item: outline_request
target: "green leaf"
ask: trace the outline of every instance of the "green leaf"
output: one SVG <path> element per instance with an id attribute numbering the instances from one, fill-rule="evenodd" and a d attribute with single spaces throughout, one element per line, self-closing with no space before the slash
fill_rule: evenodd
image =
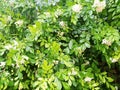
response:
<path id="1" fill-rule="evenodd" d="M 14 84 L 15 87 L 17 87 L 19 83 L 19 81 L 16 81 Z"/>
<path id="2" fill-rule="evenodd" d="M 33 84 L 33 87 L 35 87 L 39 85 L 41 83 L 39 81 L 35 81 Z"/>
<path id="3" fill-rule="evenodd" d="M 70 51 L 68 47 L 63 50 L 63 51 L 68 54 L 70 53 Z"/>
<path id="4" fill-rule="evenodd" d="M 71 39 L 69 43 L 69 48 L 72 49 L 73 43 L 73 41 Z"/>
<path id="5" fill-rule="evenodd" d="M 107 81 L 106 84 L 107 88 L 111 87 L 110 86 L 110 85 Z"/>
<path id="6" fill-rule="evenodd" d="M 88 48 L 90 48 L 90 44 L 89 43 L 85 43 L 85 46 Z"/>
<path id="7" fill-rule="evenodd" d="M 19 89 L 23 89 L 23 85 L 20 81 L 19 85 Z"/>
<path id="8" fill-rule="evenodd" d="M 57 87 L 57 90 L 61 90 L 62 89 L 62 85 L 60 81 L 59 82 L 58 77 L 57 79 L 56 77 L 54 82 Z"/>
<path id="9" fill-rule="evenodd" d="M 108 81 L 109 82 L 113 82 L 115 80 L 110 77 L 106 77 Z"/>
<path id="10" fill-rule="evenodd" d="M 65 90 L 70 90 L 70 86 L 67 84 L 69 83 L 63 82 L 62 83 Z"/>
<path id="11" fill-rule="evenodd" d="M 7 62 L 8 67 L 10 65 L 12 65 L 12 59 L 8 59 Z"/>
<path id="12" fill-rule="evenodd" d="M 23 74 L 22 73 L 18 71 L 18 75 L 19 79 L 22 79 L 23 78 Z"/>
<path id="13" fill-rule="evenodd" d="M 71 62 L 64 61 L 64 64 L 68 67 L 72 67 L 73 65 L 73 63 Z"/>
<path id="14" fill-rule="evenodd" d="M 68 84 L 71 86 L 72 85 L 72 81 L 70 80 L 68 80 Z"/>
<path id="15" fill-rule="evenodd" d="M 114 86 L 110 85 L 111 90 L 117 90 Z"/>

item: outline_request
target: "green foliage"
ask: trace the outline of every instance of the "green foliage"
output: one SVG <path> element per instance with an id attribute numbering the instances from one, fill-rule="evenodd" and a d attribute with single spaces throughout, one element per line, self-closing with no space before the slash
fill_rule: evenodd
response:
<path id="1" fill-rule="evenodd" d="M 120 88 L 120 73 L 119 75 L 120 69 L 120 0 L 1 0 L 0 5 L 0 67 L 0 90 L 118 90 L 115 88 Z"/>

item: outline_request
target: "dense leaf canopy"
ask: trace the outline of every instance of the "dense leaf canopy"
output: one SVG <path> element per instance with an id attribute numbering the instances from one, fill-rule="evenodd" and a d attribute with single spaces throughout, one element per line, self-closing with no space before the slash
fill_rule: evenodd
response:
<path id="1" fill-rule="evenodd" d="M 118 90 L 120 87 L 120 40 L 120 0 L 1 0 L 0 3 L 0 90 Z"/>

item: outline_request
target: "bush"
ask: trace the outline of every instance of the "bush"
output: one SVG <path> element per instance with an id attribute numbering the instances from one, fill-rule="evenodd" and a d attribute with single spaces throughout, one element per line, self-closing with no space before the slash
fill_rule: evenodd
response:
<path id="1" fill-rule="evenodd" d="M 105 0 L 101 1 L 97 0 L 1 0 L 0 5 L 0 42 L 1 46 L 0 47 L 0 90 L 90 90 L 107 90 L 105 89 L 113 90 L 117 90 L 117 88 L 120 88 L 120 73 L 120 30 L 120 0 Z"/>

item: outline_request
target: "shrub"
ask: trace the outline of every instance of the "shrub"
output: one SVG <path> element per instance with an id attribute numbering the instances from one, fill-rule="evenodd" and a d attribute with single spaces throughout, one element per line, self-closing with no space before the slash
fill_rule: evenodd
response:
<path id="1" fill-rule="evenodd" d="M 96 0 L 6 0 L 2 0 L 0 3 L 1 7 L 0 12 L 0 65 L 0 90 L 31 90 L 29 89 L 37 90 L 89 90 L 105 90 L 103 89 L 117 90 L 120 85 L 119 79 L 120 79 L 119 71 L 120 73 L 120 26 L 120 14 L 120 0 L 102 0 L 104 1 Z"/>

